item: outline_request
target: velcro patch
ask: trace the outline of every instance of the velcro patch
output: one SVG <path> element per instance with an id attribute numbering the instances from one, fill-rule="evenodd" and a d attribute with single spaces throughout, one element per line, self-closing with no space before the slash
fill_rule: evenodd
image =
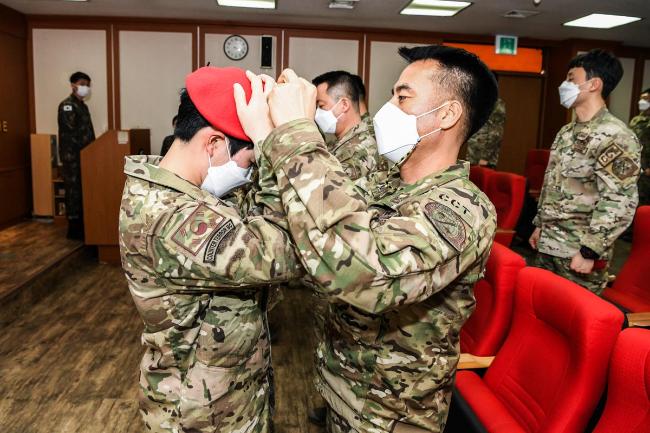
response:
<path id="1" fill-rule="evenodd" d="M 219 247 L 222 241 L 233 231 L 235 227 L 234 223 L 230 220 L 229 220 L 214 231 L 209 240 L 204 254 L 204 263 L 215 264 L 216 262 L 216 256 L 219 251 Z"/>
<path id="2" fill-rule="evenodd" d="M 172 236 L 172 241 L 185 250 L 195 256 L 197 255 L 209 238 L 213 231 L 219 227 L 223 223 L 225 218 L 215 211 L 202 203 L 185 220 Z"/>
<path id="3" fill-rule="evenodd" d="M 64 105 L 63 107 L 63 111 L 72 111 L 73 109 L 74 108 L 70 105 Z"/>
<path id="4" fill-rule="evenodd" d="M 438 202 L 429 202 L 424 206 L 425 213 L 436 229 L 444 238 L 448 242 L 459 252 L 463 250 L 467 238 L 467 234 L 464 222 L 452 209 Z"/>
<path id="5" fill-rule="evenodd" d="M 638 165 L 628 156 L 617 157 L 612 163 L 611 166 L 611 172 L 617 177 L 621 180 L 624 180 L 635 175 L 639 169 Z"/>
<path id="6" fill-rule="evenodd" d="M 598 158 L 598 162 L 603 168 L 609 164 L 618 157 L 623 154 L 623 150 L 616 144 L 611 144 Z"/>

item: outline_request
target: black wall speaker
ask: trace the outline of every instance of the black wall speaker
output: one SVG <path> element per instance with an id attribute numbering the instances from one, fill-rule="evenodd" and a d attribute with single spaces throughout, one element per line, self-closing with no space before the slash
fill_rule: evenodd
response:
<path id="1" fill-rule="evenodd" d="M 261 36 L 261 68 L 272 68 L 272 60 L 273 44 L 273 40 L 271 36 Z"/>

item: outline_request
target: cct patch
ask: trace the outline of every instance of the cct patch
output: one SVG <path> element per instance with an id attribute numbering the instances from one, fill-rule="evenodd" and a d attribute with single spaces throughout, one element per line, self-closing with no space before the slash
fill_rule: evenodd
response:
<path id="1" fill-rule="evenodd" d="M 462 251 L 466 241 L 467 235 L 465 225 L 462 219 L 450 208 L 442 204 L 435 202 L 429 202 L 424 206 L 425 213 L 436 229 L 444 238 L 448 242 L 458 251 Z"/>
<path id="2" fill-rule="evenodd" d="M 224 223 L 225 218 L 215 211 L 202 203 L 185 220 L 172 236 L 171 240 L 180 247 L 195 256 L 199 253 L 214 231 Z"/>

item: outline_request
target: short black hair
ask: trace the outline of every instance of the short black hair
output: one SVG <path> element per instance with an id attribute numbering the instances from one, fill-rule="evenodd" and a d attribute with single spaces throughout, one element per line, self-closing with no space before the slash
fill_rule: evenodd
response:
<path id="1" fill-rule="evenodd" d="M 650 88 L 648 88 L 643 91 L 640 93 L 643 94 L 650 93 Z"/>
<path id="2" fill-rule="evenodd" d="M 359 75 L 353 74 L 351 74 L 351 76 L 357 89 L 357 91 L 359 95 L 359 99 L 361 100 L 365 100 L 366 96 L 366 89 L 362 79 Z"/>
<path id="3" fill-rule="evenodd" d="M 568 65 L 568 69 L 581 67 L 585 69 L 586 73 L 587 79 L 599 78 L 603 81 L 602 97 L 607 98 L 620 81 L 623 75 L 623 69 L 620 61 L 614 54 L 608 51 L 600 49 L 593 49 L 586 53 L 580 54 L 573 58 Z"/>
<path id="4" fill-rule="evenodd" d="M 401 56 L 410 63 L 429 60 L 437 61 L 442 69 L 440 73 L 434 74 L 433 78 L 438 84 L 441 89 L 447 89 L 459 100 L 467 114 L 464 124 L 465 133 L 464 142 L 484 125 L 492 112 L 498 96 L 498 88 L 494 75 L 486 65 L 474 54 L 462 49 L 443 45 L 430 45 L 410 48 L 401 46 L 398 51 Z"/>
<path id="5" fill-rule="evenodd" d="M 327 93 L 337 101 L 342 97 L 346 97 L 351 100 L 354 107 L 358 109 L 360 97 L 358 89 L 353 75 L 346 71 L 339 70 L 327 72 L 318 76 L 311 81 L 316 86 L 326 82 L 328 86 Z"/>
<path id="6" fill-rule="evenodd" d="M 70 76 L 70 83 L 74 84 L 75 83 L 81 80 L 86 80 L 90 82 L 91 78 L 86 73 L 79 71 L 77 71 Z"/>
<path id="7" fill-rule="evenodd" d="M 206 127 L 212 127 L 209 121 L 202 116 L 192 101 L 186 89 L 182 89 L 180 95 L 180 101 L 178 113 L 174 118 L 176 121 L 176 125 L 174 129 L 174 137 L 179 139 L 185 142 L 189 142 L 200 130 Z M 238 139 L 225 134 L 228 138 L 230 155 L 234 155 L 242 149 L 246 148 L 253 149 L 253 143 L 248 141 Z"/>

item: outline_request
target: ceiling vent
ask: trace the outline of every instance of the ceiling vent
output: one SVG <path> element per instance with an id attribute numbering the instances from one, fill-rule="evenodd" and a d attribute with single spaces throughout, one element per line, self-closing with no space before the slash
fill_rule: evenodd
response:
<path id="1" fill-rule="evenodd" d="M 332 9 L 354 9 L 356 3 L 361 0 L 331 0 L 329 4 L 329 8 Z"/>
<path id="2" fill-rule="evenodd" d="M 521 19 L 526 18 L 537 15 L 540 13 L 536 11 L 522 10 L 512 10 L 505 13 L 503 17 L 512 18 L 517 18 Z"/>

